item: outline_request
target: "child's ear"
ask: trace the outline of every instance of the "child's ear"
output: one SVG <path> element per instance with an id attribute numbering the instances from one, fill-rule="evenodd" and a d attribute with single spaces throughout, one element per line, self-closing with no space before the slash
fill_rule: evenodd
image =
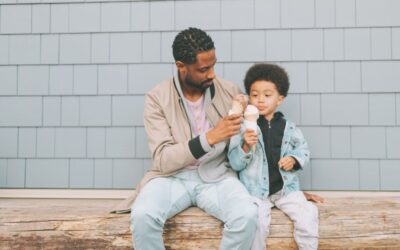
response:
<path id="1" fill-rule="evenodd" d="M 278 105 L 279 107 L 285 98 L 285 96 L 281 95 L 278 97 Z"/>

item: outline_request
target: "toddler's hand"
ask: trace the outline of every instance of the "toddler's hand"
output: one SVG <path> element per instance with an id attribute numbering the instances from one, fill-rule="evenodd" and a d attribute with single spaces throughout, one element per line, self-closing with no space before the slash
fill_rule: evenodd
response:
<path id="1" fill-rule="evenodd" d="M 257 133 L 252 129 L 246 129 L 243 135 L 244 142 L 242 148 L 246 154 L 247 153 L 248 153 L 252 145 L 258 144 L 257 143 L 258 139 L 257 137 Z"/>
<path id="2" fill-rule="evenodd" d="M 288 171 L 292 170 L 296 162 L 296 161 L 293 157 L 289 156 L 288 156 L 281 158 L 278 163 L 278 166 L 283 169 L 283 170 Z"/>

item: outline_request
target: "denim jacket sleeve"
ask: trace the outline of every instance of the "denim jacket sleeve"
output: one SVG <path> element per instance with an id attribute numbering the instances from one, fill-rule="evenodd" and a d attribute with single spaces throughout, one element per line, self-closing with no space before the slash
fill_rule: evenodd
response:
<path id="1" fill-rule="evenodd" d="M 231 136 L 230 143 L 228 152 L 228 156 L 229 162 L 232 168 L 236 171 L 240 171 L 246 168 L 250 163 L 253 157 L 253 152 L 251 149 L 248 154 L 244 152 L 241 145 L 243 144 L 243 131 L 242 128 L 240 133 L 232 137 Z"/>
<path id="2" fill-rule="evenodd" d="M 294 132 L 290 140 L 290 146 L 286 152 L 285 151 L 284 156 L 291 156 L 295 158 L 302 168 L 303 168 L 309 164 L 310 158 L 310 152 L 308 146 L 308 144 L 303 135 L 300 129 L 296 127 Z"/>

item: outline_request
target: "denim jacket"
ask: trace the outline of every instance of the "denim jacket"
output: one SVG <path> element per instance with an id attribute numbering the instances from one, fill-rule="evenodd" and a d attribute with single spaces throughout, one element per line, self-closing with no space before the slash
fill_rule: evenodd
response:
<path id="1" fill-rule="evenodd" d="M 258 140 L 255 152 L 251 149 L 247 154 L 243 151 L 242 146 L 244 141 L 243 136 L 245 129 L 242 123 L 239 135 L 232 136 L 230 143 L 228 154 L 229 162 L 232 168 L 239 172 L 239 176 L 241 181 L 245 186 L 251 195 L 255 196 L 261 199 L 266 199 L 269 194 L 269 183 L 268 162 L 266 156 L 261 130 L 257 126 Z M 298 162 L 303 170 L 309 163 L 310 155 L 307 142 L 299 128 L 292 122 L 286 119 L 286 123 L 284 133 L 282 140 L 281 153 L 280 158 L 287 156 L 293 156 Z M 298 177 L 296 171 L 297 170 L 285 171 L 281 168 L 280 171 L 283 181 L 283 195 L 286 195 L 292 192 L 300 190 Z"/>

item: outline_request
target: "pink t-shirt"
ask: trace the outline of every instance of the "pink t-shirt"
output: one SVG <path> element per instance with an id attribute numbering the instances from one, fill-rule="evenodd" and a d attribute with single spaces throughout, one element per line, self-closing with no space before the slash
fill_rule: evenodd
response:
<path id="1" fill-rule="evenodd" d="M 207 131 L 211 128 L 210 124 L 207 118 L 206 117 L 204 101 L 205 100 L 204 95 L 196 101 L 192 102 L 186 99 L 187 106 L 195 124 L 191 124 L 192 129 L 193 137 L 195 137 Z M 201 161 L 206 155 L 204 155 L 204 156 L 197 160 L 195 164 L 196 165 L 186 167 L 186 169 L 194 169 L 198 167 Z"/>
<path id="2" fill-rule="evenodd" d="M 204 104 L 204 95 L 196 101 L 192 102 L 186 99 L 187 105 L 189 111 L 192 115 L 193 121 L 196 124 L 191 124 L 192 126 L 192 132 L 194 137 L 198 136 L 198 135 L 207 131 L 210 127 L 210 125 L 206 117 L 205 109 Z"/>

